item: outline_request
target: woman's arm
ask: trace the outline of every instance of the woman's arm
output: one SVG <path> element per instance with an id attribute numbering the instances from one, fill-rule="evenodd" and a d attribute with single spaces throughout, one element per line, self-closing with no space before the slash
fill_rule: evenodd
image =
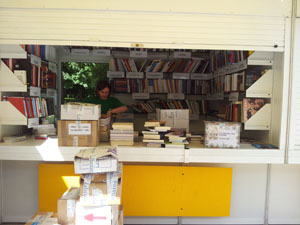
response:
<path id="1" fill-rule="evenodd" d="M 118 107 L 108 111 L 107 114 L 108 117 L 110 117 L 112 113 L 114 114 L 123 113 L 127 111 L 128 109 L 126 105 L 125 105 Z"/>

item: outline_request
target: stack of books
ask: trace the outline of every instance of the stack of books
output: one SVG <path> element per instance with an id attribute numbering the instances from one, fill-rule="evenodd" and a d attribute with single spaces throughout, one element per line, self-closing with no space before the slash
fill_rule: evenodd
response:
<path id="1" fill-rule="evenodd" d="M 112 124 L 112 128 L 113 128 L 110 132 L 110 137 L 111 145 L 117 145 L 121 146 L 123 145 L 127 146 L 130 145 L 134 145 L 134 127 L 132 122 L 116 122 Z"/>
<path id="2" fill-rule="evenodd" d="M 195 134 L 187 133 L 186 136 L 188 141 L 190 142 L 194 142 L 203 143 L 204 139 L 203 135 L 199 134 Z"/>
<path id="3" fill-rule="evenodd" d="M 144 131 L 142 131 L 143 135 L 143 142 L 147 143 L 146 147 L 154 147 L 159 148 L 164 147 L 165 142 L 164 141 L 165 134 L 171 129 L 171 127 L 165 126 L 164 127 L 165 122 L 159 121 L 146 121 L 144 125 L 144 127 L 147 129 Z"/>
<path id="4" fill-rule="evenodd" d="M 187 141 L 186 134 L 184 129 L 171 129 L 173 130 L 169 133 L 165 135 L 168 139 L 168 141 L 165 145 L 166 148 L 180 148 L 184 149 L 189 142 Z"/>

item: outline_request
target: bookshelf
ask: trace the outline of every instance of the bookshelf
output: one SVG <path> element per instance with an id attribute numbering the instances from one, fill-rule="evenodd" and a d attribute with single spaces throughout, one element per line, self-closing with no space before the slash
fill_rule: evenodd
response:
<path id="1" fill-rule="evenodd" d="M 195 73 L 199 68 L 193 69 L 193 59 L 174 59 L 174 54 L 166 58 L 158 60 L 150 60 L 148 66 L 144 66 L 146 60 L 144 58 L 142 63 L 136 63 L 141 66 L 135 66 L 135 60 L 128 58 L 116 58 L 110 60 L 110 68 L 114 70 L 121 67 L 123 71 L 108 71 L 108 76 L 112 82 L 114 89 L 123 93 L 132 93 L 132 98 L 148 100 L 154 94 L 167 94 L 167 99 L 181 100 L 186 98 L 186 95 L 203 95 L 202 100 L 223 100 L 228 97 L 227 93 L 238 92 L 246 92 L 245 98 L 266 98 L 271 99 L 273 88 L 273 70 L 270 69 L 245 91 L 245 71 L 249 65 L 254 66 L 267 66 L 271 67 L 273 63 L 273 55 L 268 53 L 259 54 L 255 52 L 247 58 L 249 53 L 240 51 L 214 51 L 218 53 L 210 53 L 210 60 L 206 59 L 198 58 L 194 61 L 195 67 L 199 66 L 202 61 L 206 63 L 205 68 L 210 68 L 200 70 L 200 73 Z M 245 122 L 244 130 L 270 130 L 270 124 L 271 110 L 270 103 L 268 103 L 256 116 L 255 114 L 251 120 Z M 177 63 L 177 68 L 176 66 L 172 69 L 167 65 L 172 62 Z M 145 70 L 142 72 L 127 72 L 132 70 L 136 71 L 140 69 Z M 188 70 L 190 65 L 189 73 L 181 72 Z M 243 106 L 241 109 L 243 115 Z M 135 74 L 132 77 L 131 73 Z M 146 111 L 151 112 L 154 110 Z"/>
<path id="2" fill-rule="evenodd" d="M 16 73 L 23 74 L 25 73 L 25 77 L 26 75 L 26 71 L 15 71 L 15 73 L 10 70 L 5 63 L 1 60 L 0 63 L 0 92 L 27 92 L 27 87 L 26 83 L 24 83 L 17 77 Z M 3 52 L 1 55 L 4 56 L 5 56 Z"/>
<path id="3" fill-rule="evenodd" d="M 272 97 L 273 85 L 273 70 L 269 70 L 262 76 L 253 84 L 246 90 L 246 97 L 249 98 L 270 98 Z"/>
<path id="4" fill-rule="evenodd" d="M 244 129 L 247 130 L 270 130 L 271 118 L 271 104 L 267 103 L 248 120 L 244 123 Z"/>
<path id="5" fill-rule="evenodd" d="M 41 68 L 48 62 L 42 61 L 40 57 L 28 53 L 19 45 L 0 45 L 0 95 L 3 101 L 0 101 L 1 110 L 0 115 L 0 125 L 23 125 L 29 128 L 39 125 L 39 118 L 45 115 L 45 111 L 46 107 L 44 107 L 42 99 L 48 97 L 47 94 L 52 97 L 55 92 L 56 94 L 55 88 L 46 92 L 46 96 L 42 96 L 41 93 L 42 88 L 54 82 L 55 86 L 55 80 L 46 78 L 44 79 Z M 53 71 L 56 66 L 53 62 L 50 66 Z M 6 93 L 16 92 L 19 94 L 6 94 Z M 12 103 L 9 98 L 15 98 Z M 19 129 L 15 129 L 17 134 Z M 2 59 L 5 59 L 5 63 Z M 22 97 L 27 96 L 29 97 Z"/>

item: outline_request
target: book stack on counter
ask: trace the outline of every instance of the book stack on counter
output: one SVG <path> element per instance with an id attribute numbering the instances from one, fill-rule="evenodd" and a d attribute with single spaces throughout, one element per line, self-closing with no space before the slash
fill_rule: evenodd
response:
<path id="1" fill-rule="evenodd" d="M 169 133 L 165 135 L 168 139 L 170 141 L 166 143 L 165 146 L 167 148 L 182 148 L 184 149 L 189 142 L 187 141 L 186 134 L 184 129 L 171 129 L 173 130 Z"/>
<path id="2" fill-rule="evenodd" d="M 108 142 L 110 139 L 110 117 L 109 117 L 102 115 L 100 119 L 100 138 L 101 142 Z"/>
<path id="3" fill-rule="evenodd" d="M 111 145 L 117 145 L 121 146 L 123 145 L 127 146 L 130 145 L 134 145 L 134 127 L 132 122 L 115 122 L 112 124 L 112 128 L 113 128 L 110 132 L 110 137 Z"/>
<path id="4" fill-rule="evenodd" d="M 195 143 L 199 143 L 203 144 L 204 143 L 204 139 L 203 135 L 199 134 L 195 134 L 187 133 L 186 136 L 188 141 L 192 143 L 194 142 Z"/>
<path id="5" fill-rule="evenodd" d="M 143 135 L 143 142 L 147 143 L 146 146 L 149 147 L 153 147 L 160 148 L 165 146 L 164 138 L 166 133 L 171 129 L 171 127 L 165 126 L 164 127 L 165 122 L 159 121 L 146 121 L 144 125 L 144 127 L 148 130 L 142 131 Z"/>

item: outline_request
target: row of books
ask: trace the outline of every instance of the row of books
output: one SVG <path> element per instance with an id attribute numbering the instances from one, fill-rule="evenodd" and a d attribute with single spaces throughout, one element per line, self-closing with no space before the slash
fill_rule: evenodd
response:
<path id="1" fill-rule="evenodd" d="M 208 82 L 208 86 L 210 87 L 207 87 L 208 91 L 208 93 L 221 93 L 223 92 L 228 93 L 226 92 L 244 91 L 245 89 L 245 72 L 240 72 L 242 73 L 235 73 L 231 75 L 222 76 L 214 78 Z"/>
<path id="2" fill-rule="evenodd" d="M 21 46 L 26 52 L 34 55 L 39 57 L 44 60 L 46 60 L 46 46 L 44 45 L 21 45 Z"/>
<path id="3" fill-rule="evenodd" d="M 151 60 L 147 59 L 141 60 L 133 60 L 132 58 L 128 58 L 120 59 L 112 58 L 109 62 L 109 71 L 136 72 L 149 72 L 180 73 L 209 73 L 209 60 L 204 59 L 200 58 L 196 59 L 181 59 L 165 60 L 161 59 Z"/>
<path id="4" fill-rule="evenodd" d="M 163 79 L 135 79 L 119 78 L 111 80 L 111 84 L 113 92 L 120 93 L 175 93 L 196 94 L 200 94 L 204 95 L 208 93 L 232 92 L 237 91 L 245 91 L 245 72 L 241 72 L 230 75 L 217 77 L 212 79 L 208 81 L 204 80 L 185 80 Z"/>
<path id="5" fill-rule="evenodd" d="M 235 51 L 221 50 L 217 50 L 219 51 L 214 51 L 212 56 L 211 59 L 211 71 L 215 71 L 221 68 L 228 66 L 228 65 L 236 63 L 248 58 L 249 54 L 249 51 Z"/>
<path id="6" fill-rule="evenodd" d="M 207 93 L 209 81 L 201 80 L 185 80 L 163 79 L 136 79 L 119 78 L 111 80 L 112 91 L 116 93 L 174 93 L 197 94 L 205 94 Z"/>
<path id="7" fill-rule="evenodd" d="M 22 78 L 17 77 L 25 84 L 35 87 L 47 88 L 51 88 L 55 89 L 56 87 L 56 76 L 55 71 L 53 71 L 48 67 L 48 63 L 46 62 L 42 62 L 40 67 L 31 63 L 31 61 L 30 56 L 29 55 L 27 59 L 1 59 L 12 72 L 20 71 L 25 71 L 24 76 L 20 77 Z"/>
<path id="8" fill-rule="evenodd" d="M 191 113 L 199 115 L 200 114 L 208 114 L 208 108 L 207 101 L 203 100 L 198 101 L 192 100 L 175 100 L 171 101 L 163 101 L 155 102 L 139 103 L 128 106 L 136 113 L 155 113 L 157 108 L 162 109 L 190 109 Z"/>
<path id="9" fill-rule="evenodd" d="M 37 97 L 19 97 L 3 96 L 1 101 L 8 101 L 18 110 L 25 116 L 28 118 L 33 118 L 44 117 L 50 115 L 54 115 L 55 113 L 55 108 L 54 99 L 50 98 L 41 98 L 41 99 Z"/>
<path id="10" fill-rule="evenodd" d="M 243 123 L 250 119 L 253 115 L 263 107 L 265 103 L 264 99 L 256 98 L 244 98 L 243 101 L 232 102 L 228 104 L 225 105 L 225 107 L 220 107 L 218 116 L 226 120 L 234 122 L 243 122 Z"/>

